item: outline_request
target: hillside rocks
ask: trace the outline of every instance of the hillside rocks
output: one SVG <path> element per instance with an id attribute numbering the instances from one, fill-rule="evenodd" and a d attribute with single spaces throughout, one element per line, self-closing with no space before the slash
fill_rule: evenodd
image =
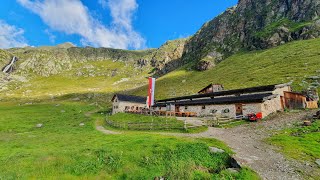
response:
<path id="1" fill-rule="evenodd" d="M 48 77 L 48 76 L 57 74 L 62 71 L 69 70 L 71 69 L 72 65 L 70 59 L 67 55 L 66 52 L 56 51 L 37 51 L 36 53 L 32 53 L 32 55 L 28 57 L 26 57 L 25 61 L 20 64 L 18 70 L 21 74 L 28 74 L 29 72 L 33 72 L 41 76 Z"/>
<path id="2" fill-rule="evenodd" d="M 296 1 L 280 0 L 276 1 L 272 0 L 240 0 L 237 6 L 230 8 L 216 18 L 204 25 L 188 42 L 185 47 L 183 55 L 184 62 L 199 61 L 203 66 L 204 62 L 200 61 L 204 59 L 210 54 L 216 54 L 213 59 L 217 63 L 229 56 L 241 50 L 251 50 L 264 49 L 280 45 L 294 40 L 315 38 L 320 37 L 319 19 L 320 11 L 320 0 L 312 0 Z"/>
<path id="3" fill-rule="evenodd" d="M 206 61 L 199 61 L 201 62 L 197 63 L 196 68 L 198 71 L 204 71 L 210 69 L 212 66 L 212 62 Z"/>
<path id="4" fill-rule="evenodd" d="M 185 45 L 188 39 L 177 39 L 179 40 L 169 41 L 167 42 L 158 49 L 152 53 L 152 56 L 148 58 L 151 64 L 151 66 L 155 68 L 156 75 L 160 76 L 165 74 L 176 69 L 176 67 L 179 67 L 183 65 L 183 62 L 181 61 L 181 57 L 183 53 Z"/>
<path id="5" fill-rule="evenodd" d="M 320 159 L 316 159 L 315 163 L 317 164 L 320 169 Z"/>
<path id="6" fill-rule="evenodd" d="M 138 51 L 122 50 L 118 49 L 85 47 L 85 48 L 76 47 L 70 43 L 66 43 L 53 47 L 45 47 L 45 46 L 37 48 L 28 47 L 24 48 L 12 48 L 7 51 L 3 50 L 0 51 L 0 64 L 4 65 L 9 62 L 10 53 L 18 57 L 20 61 L 17 67 L 17 73 L 21 75 L 27 76 L 34 74 L 45 77 L 58 74 L 64 71 L 67 71 L 73 69 L 74 62 L 85 63 L 89 61 L 101 61 L 108 60 L 124 62 L 132 67 L 141 68 L 154 69 L 153 74 L 163 75 L 170 71 L 174 70 L 177 66 L 181 66 L 182 64 L 178 62 L 182 55 L 186 39 L 177 39 L 179 40 L 169 41 L 157 49 L 150 49 Z M 78 71 L 75 76 L 82 76 L 83 72 Z"/>
<path id="7" fill-rule="evenodd" d="M 212 20 L 204 24 L 200 30 L 194 35 L 188 38 L 169 41 L 164 44 L 159 48 L 135 51 L 106 48 L 80 47 L 76 47 L 71 43 L 66 43 L 55 46 L 45 46 L 37 48 L 30 47 L 22 48 L 14 48 L 7 50 L 0 50 L 0 65 L 1 67 L 7 63 L 13 55 L 18 57 L 20 61 L 17 67 L 17 73 L 22 76 L 37 75 L 46 77 L 70 70 L 74 68 L 74 62 L 78 62 L 85 63 L 89 61 L 101 61 L 108 60 L 125 62 L 126 66 L 137 68 L 150 70 L 150 76 L 161 76 L 187 64 L 192 64 L 194 68 L 200 71 L 208 70 L 228 57 L 238 52 L 271 48 L 277 46 L 296 40 L 311 39 L 320 37 L 320 0 L 239 0 L 238 5 L 230 8 Z M 75 76 L 83 76 L 84 72 L 77 72 Z"/>
<path id="8" fill-rule="evenodd" d="M 225 151 L 221 149 L 214 147 L 209 147 L 210 152 L 215 153 L 224 153 Z"/>

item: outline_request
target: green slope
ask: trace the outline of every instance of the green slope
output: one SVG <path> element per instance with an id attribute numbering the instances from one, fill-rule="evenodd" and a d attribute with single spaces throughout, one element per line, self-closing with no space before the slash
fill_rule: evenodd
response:
<path id="1" fill-rule="evenodd" d="M 202 72 L 194 71 L 188 71 L 188 66 L 170 73 L 158 79 L 156 85 L 156 98 L 158 99 L 183 95 L 195 94 L 201 89 L 210 83 L 219 83 L 224 85 L 226 89 L 240 88 L 278 83 L 283 83 L 292 82 L 294 90 L 299 90 L 318 84 L 313 80 L 309 79 L 310 76 L 320 76 L 320 39 L 312 39 L 314 40 L 297 41 L 274 48 L 261 51 L 245 52 L 234 55 L 219 64 L 214 68 L 210 70 Z M 137 95 L 145 95 L 147 91 L 147 86 L 145 86 L 130 92 Z"/>
<path id="2" fill-rule="evenodd" d="M 156 98 L 159 99 L 177 96 L 195 94 L 206 85 L 210 83 L 220 83 L 224 85 L 226 89 L 240 88 L 278 83 L 282 83 L 293 82 L 293 86 L 295 90 L 300 90 L 318 84 L 316 81 L 308 78 L 312 76 L 320 76 L 320 39 L 312 39 L 314 40 L 297 41 L 274 48 L 262 51 L 244 52 L 234 55 L 219 64 L 214 68 L 210 70 L 202 72 L 189 70 L 193 64 L 189 64 L 158 79 L 156 85 Z M 86 100 L 90 99 L 110 105 L 110 99 L 113 93 L 121 91 L 126 91 L 132 94 L 146 96 L 147 92 L 147 79 L 150 68 L 137 68 L 132 63 L 120 62 L 116 62 L 109 60 L 99 60 L 101 61 L 72 62 L 72 68 L 48 77 L 38 76 L 31 73 L 28 82 L 11 83 L 6 91 L 2 91 L 0 98 L 6 99 L 10 98 L 27 99 L 33 98 L 40 99 L 52 97 L 72 98 L 79 97 Z"/>

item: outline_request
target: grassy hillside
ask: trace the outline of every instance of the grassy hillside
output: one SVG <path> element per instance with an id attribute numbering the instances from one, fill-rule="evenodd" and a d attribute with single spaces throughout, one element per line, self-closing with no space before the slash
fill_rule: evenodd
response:
<path id="1" fill-rule="evenodd" d="M 6 65 L 11 58 L 10 52 L 9 54 L 7 51 L 5 51 L 0 49 L 0 69 L 2 69 L 2 67 Z"/>
<path id="2" fill-rule="evenodd" d="M 127 64 L 124 62 L 114 62 L 110 60 L 104 60 L 102 61 L 76 62 L 72 63 L 72 69 L 65 70 L 61 73 L 47 77 L 34 75 L 35 74 L 30 73 L 27 82 L 21 82 L 17 81 L 11 82 L 8 86 L 8 90 L 1 93 L 0 98 L 9 99 L 7 98 L 28 99 L 48 99 L 64 96 L 72 98 L 80 98 L 87 99 L 91 96 L 96 96 L 96 94 L 103 95 L 104 97 L 101 101 L 109 102 L 112 93 L 127 89 L 140 87 L 140 86 L 145 84 L 148 71 L 136 68 L 131 64 Z"/>
<path id="3" fill-rule="evenodd" d="M 210 83 L 221 83 L 227 89 L 241 88 L 268 84 L 292 82 L 294 90 L 299 90 L 318 84 L 313 80 L 308 78 L 312 76 L 320 76 L 320 39 L 312 39 L 314 40 L 297 41 L 274 48 L 261 51 L 245 52 L 234 55 L 219 64 L 214 68 L 210 70 L 202 72 L 185 70 L 189 67 L 185 67 L 170 73 L 158 79 L 156 83 L 156 97 L 157 99 L 197 93 L 201 89 Z M 141 95 L 145 95 L 147 87 L 145 86 L 132 91 L 133 94 Z M 312 77 L 316 79 L 318 77 Z"/>
<path id="4" fill-rule="evenodd" d="M 245 52 L 234 55 L 219 64 L 214 68 L 210 70 L 202 72 L 189 70 L 192 64 L 187 65 L 164 76 L 158 79 L 156 85 L 156 98 L 159 99 L 183 95 L 195 94 L 206 85 L 210 83 L 220 83 L 224 85 L 226 89 L 242 88 L 252 86 L 292 82 L 295 90 L 300 90 L 312 86 L 318 86 L 317 78 L 320 77 L 320 39 L 312 39 L 314 40 L 297 41 L 274 48 L 262 51 Z M 147 94 L 147 77 L 149 76 L 150 68 L 140 68 L 131 63 L 121 61 L 101 60 L 96 61 L 78 62 L 72 62 L 72 68 L 63 70 L 63 72 L 46 77 L 28 73 L 28 82 L 12 82 L 9 86 L 8 90 L 3 91 L 0 95 L 0 99 L 16 98 L 23 99 L 66 98 L 80 98 L 85 100 L 90 99 L 94 101 L 99 101 L 105 104 L 110 104 L 110 100 L 113 93 L 121 91 L 126 91 L 133 94 L 144 96 Z"/>
<path id="5" fill-rule="evenodd" d="M 210 153 L 209 146 L 219 147 L 231 153 L 230 149 L 221 142 L 214 139 L 195 139 L 179 138 L 140 132 L 129 132 L 118 135 L 105 135 L 95 129 L 95 120 L 84 114 L 96 107 L 79 103 L 51 103 L 31 105 L 17 105 L 10 103 L 0 103 L 0 124 L 0 179 L 152 179 L 163 176 L 170 179 L 258 179 L 254 172 L 244 168 L 238 173 L 232 173 L 226 170 L 229 166 L 229 155 L 225 153 L 220 154 Z M 43 128 L 36 128 L 37 123 L 43 123 Z M 82 122 L 85 126 L 79 126 Z"/>

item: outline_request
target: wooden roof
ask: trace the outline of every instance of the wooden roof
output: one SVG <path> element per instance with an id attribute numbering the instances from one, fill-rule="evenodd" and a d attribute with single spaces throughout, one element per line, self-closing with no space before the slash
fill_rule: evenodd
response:
<path id="1" fill-rule="evenodd" d="M 252 93 L 271 92 L 275 90 L 275 89 L 287 86 L 289 86 L 289 84 L 273 84 L 275 85 L 271 85 L 263 86 L 253 87 L 241 89 L 230 90 L 226 90 L 218 92 L 209 93 L 205 94 L 200 94 L 188 96 L 184 96 L 180 97 L 166 99 L 157 101 L 157 103 L 174 101 L 189 100 L 203 98 L 209 97 L 224 96 L 230 95 L 245 94 Z"/>
<path id="2" fill-rule="evenodd" d="M 145 104 L 147 100 L 147 98 L 145 97 L 137 96 L 129 95 L 119 94 L 115 94 L 112 99 L 111 101 L 113 102 L 116 97 L 117 97 L 119 101 L 131 102 Z"/>
<path id="3" fill-rule="evenodd" d="M 212 98 L 194 100 L 190 100 L 174 102 L 166 102 L 158 103 L 154 106 L 157 107 L 164 107 L 168 104 L 181 105 L 205 105 L 224 104 L 244 103 L 257 103 L 264 102 L 264 101 L 272 99 L 278 96 L 279 95 L 274 95 L 271 93 L 266 93 L 260 94 L 262 93 L 258 94 L 254 94 L 237 96 L 231 96 L 216 98 Z"/>
<path id="4" fill-rule="evenodd" d="M 197 92 L 199 93 L 213 86 L 214 85 L 218 85 L 223 86 L 220 84 L 215 84 L 211 83 L 199 91 Z"/>

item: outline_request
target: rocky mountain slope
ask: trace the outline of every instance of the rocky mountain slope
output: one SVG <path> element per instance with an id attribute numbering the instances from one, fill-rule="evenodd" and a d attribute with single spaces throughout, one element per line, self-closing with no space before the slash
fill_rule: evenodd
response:
<path id="1" fill-rule="evenodd" d="M 194 75 L 194 69 L 202 71 L 216 66 L 229 57 L 240 52 L 244 53 L 257 50 L 267 49 L 298 40 L 314 39 L 320 37 L 320 0 L 239 0 L 238 5 L 228 9 L 223 13 L 207 23 L 194 35 L 188 38 L 169 41 L 158 48 L 136 51 L 124 50 L 107 48 L 77 47 L 70 43 L 54 46 L 15 48 L 0 51 L 0 68 L 4 67 L 14 55 L 20 59 L 15 66 L 15 71 L 10 74 L 0 73 L 0 91 L 14 90 L 16 94 L 28 97 L 33 95 L 42 96 L 53 94 L 54 96 L 76 92 L 112 92 L 137 88 L 145 83 L 145 78 L 149 76 L 163 76 L 173 71 L 177 72 L 188 71 Z M 198 78 L 199 83 L 203 79 L 207 81 L 219 80 L 219 76 L 226 76 L 218 66 L 219 73 L 213 74 L 211 78 Z M 285 58 L 292 60 L 289 53 L 282 57 L 281 53 L 274 59 L 281 61 L 284 66 L 289 64 L 282 62 Z M 248 64 L 240 58 L 232 63 L 242 67 L 238 62 L 244 64 L 242 68 L 246 69 Z M 317 74 L 313 72 L 306 72 L 301 76 Z M 42 88 L 42 92 L 37 94 L 37 89 Z M 309 59 L 303 59 L 304 63 L 308 63 Z M 281 76 L 281 82 L 287 80 Z M 176 95 L 166 93 L 165 96 Z M 268 58 L 262 58 L 268 63 Z M 244 70 L 240 72 L 248 75 Z M 205 77 L 206 74 L 198 73 Z M 160 82 L 165 81 L 163 77 Z"/>
<path id="2" fill-rule="evenodd" d="M 55 47 L 44 47 L 34 48 L 30 47 L 22 48 L 15 48 L 7 50 L 7 52 L 2 50 L 7 56 L 0 57 L 3 61 L 9 61 L 9 57 L 7 54 L 11 53 L 11 56 L 17 56 L 19 59 L 19 63 L 17 67 L 17 73 L 25 75 L 32 73 L 42 76 L 48 76 L 58 74 L 63 71 L 72 69 L 72 63 L 84 63 L 90 61 L 97 61 L 110 60 L 114 61 L 125 62 L 135 67 L 139 67 L 141 68 L 146 66 L 150 69 L 154 68 L 157 72 L 161 73 L 162 66 L 169 62 L 181 57 L 186 39 L 179 39 L 174 41 L 169 41 L 159 48 L 157 49 L 150 49 L 138 51 L 133 51 L 116 49 L 106 48 L 96 48 L 88 47 L 82 48 L 70 46 L 69 43 L 62 44 Z"/>
<path id="3" fill-rule="evenodd" d="M 320 38 L 315 39 L 296 41 L 265 50 L 259 50 L 242 53 L 238 53 L 227 58 L 213 68 L 206 71 L 189 70 L 189 67 L 184 67 L 169 73 L 157 79 L 156 86 L 156 99 L 160 99 L 195 94 L 210 83 L 222 83 L 225 89 L 234 89 L 281 83 L 287 83 L 291 82 L 294 91 L 300 91 L 310 89 L 316 89 L 320 90 Z M 141 96 L 146 94 L 148 88 L 147 84 L 144 86 L 136 89 L 130 92 L 130 93 Z"/>
<path id="4" fill-rule="evenodd" d="M 67 94 L 77 93 L 114 92 L 138 87 L 142 85 L 146 82 L 146 77 L 153 75 L 158 75 L 167 73 L 161 71 L 166 64 L 172 62 L 181 57 L 186 39 L 177 39 L 179 40 L 169 41 L 157 49 L 150 49 L 138 51 L 133 51 L 107 48 L 75 47 L 71 44 L 67 43 L 52 47 L 49 46 L 37 47 L 14 48 L 0 51 L 0 64 L 3 68 L 15 55 L 19 59 L 15 65 L 15 70 L 8 74 L 0 72 L 0 91 L 6 97 L 22 97 L 26 98 L 33 97 L 55 97 Z"/>
<path id="5" fill-rule="evenodd" d="M 42 76 L 47 76 L 58 73 L 64 69 L 68 70 L 72 68 L 72 61 L 83 62 L 93 60 L 100 60 L 109 59 L 115 61 L 122 61 L 131 62 L 138 66 L 143 67 L 148 66 L 156 76 L 161 76 L 186 64 L 191 63 L 195 65 L 194 67 L 199 70 L 205 70 L 215 66 L 215 65 L 236 52 L 271 48 L 294 40 L 309 39 L 320 37 L 320 0 L 281 0 L 277 1 L 271 0 L 239 0 L 237 5 L 228 9 L 222 14 L 205 24 L 196 34 L 189 38 L 169 41 L 159 48 L 140 51 L 131 51 L 106 48 L 90 48 L 92 47 L 79 48 L 75 47 L 70 43 L 63 44 L 56 47 L 24 48 L 9 49 L 9 52 L 17 56 L 23 61 L 19 67 L 22 72 L 28 72 L 32 71 Z"/>
<path id="6" fill-rule="evenodd" d="M 199 61 L 198 66 L 198 70 L 204 70 L 223 60 L 227 57 L 237 52 L 244 51 L 271 48 L 295 40 L 310 39 L 320 37 L 320 0 L 239 0 L 238 5 L 229 9 L 211 21 L 206 23 L 187 43 L 184 50 L 183 57 L 184 62 Z"/>

